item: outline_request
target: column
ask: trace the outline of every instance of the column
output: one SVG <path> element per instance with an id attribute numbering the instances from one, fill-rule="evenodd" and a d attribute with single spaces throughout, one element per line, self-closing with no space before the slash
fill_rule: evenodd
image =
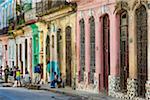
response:
<path id="1" fill-rule="evenodd" d="M 89 21 L 88 17 L 86 17 L 85 22 L 85 69 L 84 80 L 86 83 L 87 85 L 89 82 L 89 80 L 90 76 L 89 78 L 90 68 L 90 38 L 89 25 Z"/>
<path id="2" fill-rule="evenodd" d="M 131 99 L 136 96 L 137 96 L 137 79 L 136 81 L 137 77 L 137 61 L 136 46 L 136 33 L 135 24 L 136 24 L 134 12 L 132 10 L 130 13 L 129 11 L 129 16 L 128 21 L 129 19 L 128 23 L 129 21 L 128 31 L 129 29 L 129 78 L 127 80 L 127 90 L 128 88 L 127 94 L 129 98 L 128 99 L 130 98 Z"/>
<path id="3" fill-rule="evenodd" d="M 76 54 L 77 52 L 77 62 L 76 60 L 77 64 L 77 68 L 76 79 L 77 77 L 76 82 L 79 83 L 80 81 L 80 77 L 81 73 L 80 69 L 81 71 L 80 66 L 80 26 L 79 22 L 80 20 L 78 15 L 77 18 L 77 23 L 76 28 L 77 26 L 77 31 L 76 38 L 77 36 L 76 41 L 77 44 L 75 45 L 77 45 L 76 50 L 77 48 L 76 52 L 77 50 Z"/>
<path id="4" fill-rule="evenodd" d="M 115 96 L 115 93 L 120 90 L 120 83 L 119 70 L 120 68 L 119 67 L 120 49 L 120 28 L 119 30 L 120 26 L 119 28 L 120 23 L 119 25 L 120 21 L 119 23 L 120 19 L 119 16 L 115 13 L 116 14 L 111 14 L 109 15 L 110 23 L 110 72 L 108 84 L 109 88 L 109 95 L 114 96 Z"/>
<path id="5" fill-rule="evenodd" d="M 46 77 L 47 78 L 46 74 L 47 76 L 47 71 L 46 70 L 47 66 L 46 57 L 46 44 L 47 34 L 48 32 L 46 28 L 48 27 L 45 27 L 46 32 L 45 30 L 44 33 L 43 38 L 44 36 L 43 41 L 43 75 L 44 83 L 46 83 L 46 79 L 47 81 Z"/>
<path id="6" fill-rule="evenodd" d="M 99 16 L 98 15 L 95 19 L 95 54 L 96 60 L 95 58 L 96 62 L 95 61 L 96 66 L 94 78 L 94 85 L 96 85 L 96 92 L 99 92 L 100 90 L 100 84 L 101 80 L 100 82 L 100 76 L 101 68 L 103 64 L 103 60 L 102 62 L 103 58 L 103 55 L 102 57 L 103 52 L 103 48 L 102 44 L 103 46 L 102 36 L 101 25 Z"/>
<path id="7" fill-rule="evenodd" d="M 25 61 L 25 38 L 23 38 L 23 40 L 21 44 L 22 44 L 22 56 L 23 68 L 23 77 L 25 74 L 25 66 L 26 68 Z"/>

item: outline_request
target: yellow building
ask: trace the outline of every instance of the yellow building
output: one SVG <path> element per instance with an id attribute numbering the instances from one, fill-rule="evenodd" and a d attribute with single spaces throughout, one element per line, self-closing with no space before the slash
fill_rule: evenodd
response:
<path id="1" fill-rule="evenodd" d="M 64 81 L 65 80 L 66 85 L 72 87 L 70 86 L 75 86 L 75 81 L 76 65 L 75 61 L 76 57 L 76 48 L 75 44 L 76 38 L 75 32 L 76 24 L 76 12 L 75 14 L 76 9 L 76 5 L 74 4 L 67 3 L 63 1 L 59 1 L 55 2 L 52 2 L 51 5 L 49 5 L 48 9 L 45 10 L 40 12 L 38 10 L 38 17 L 42 20 L 40 21 L 46 24 L 47 24 L 48 33 L 43 33 L 44 35 L 44 43 L 47 43 L 43 45 L 45 50 L 44 51 L 44 66 L 46 66 L 46 61 L 50 60 L 50 62 L 53 62 L 55 67 L 59 67 L 58 68 L 60 72 L 58 73 L 62 73 L 62 77 Z M 43 2 L 39 2 L 39 3 L 43 3 L 46 1 L 41 1 Z M 45 34 L 47 34 L 47 35 L 45 38 Z M 37 3 L 37 7 L 38 9 L 38 5 Z M 48 3 L 47 4 L 48 6 Z"/>

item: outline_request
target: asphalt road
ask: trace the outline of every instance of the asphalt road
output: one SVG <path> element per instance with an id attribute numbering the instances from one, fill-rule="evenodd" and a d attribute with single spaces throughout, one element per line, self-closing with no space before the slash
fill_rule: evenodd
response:
<path id="1" fill-rule="evenodd" d="M 78 97 L 74 97 L 61 94 L 54 93 L 46 91 L 38 90 L 30 90 L 22 88 L 18 88 L 4 87 L 0 87 L 0 100 L 80 100 L 82 99 Z"/>

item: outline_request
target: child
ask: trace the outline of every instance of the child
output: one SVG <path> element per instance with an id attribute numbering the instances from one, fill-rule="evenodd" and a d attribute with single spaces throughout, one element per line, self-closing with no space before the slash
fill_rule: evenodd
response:
<path id="1" fill-rule="evenodd" d="M 17 68 L 16 74 L 17 86 L 21 86 L 21 79 L 20 70 Z"/>

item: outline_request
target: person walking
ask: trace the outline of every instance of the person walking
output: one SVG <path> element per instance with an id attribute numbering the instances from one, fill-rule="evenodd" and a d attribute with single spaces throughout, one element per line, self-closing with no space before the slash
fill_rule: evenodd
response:
<path id="1" fill-rule="evenodd" d="M 21 86 L 21 76 L 19 68 L 17 66 L 16 71 L 16 77 L 17 83 L 17 87 L 20 86 Z"/>
<path id="2" fill-rule="evenodd" d="M 26 71 L 25 74 L 24 78 L 25 84 L 26 85 L 30 83 L 31 83 L 30 76 L 28 71 Z"/>
<path id="3" fill-rule="evenodd" d="M 13 73 L 14 81 L 16 81 L 16 67 L 14 65 Z"/>
<path id="4" fill-rule="evenodd" d="M 8 64 L 4 70 L 5 79 L 5 83 L 8 83 L 9 69 Z"/>
<path id="5" fill-rule="evenodd" d="M 13 82 L 13 70 L 14 69 L 10 68 L 9 73 L 9 78 L 10 82 Z"/>

